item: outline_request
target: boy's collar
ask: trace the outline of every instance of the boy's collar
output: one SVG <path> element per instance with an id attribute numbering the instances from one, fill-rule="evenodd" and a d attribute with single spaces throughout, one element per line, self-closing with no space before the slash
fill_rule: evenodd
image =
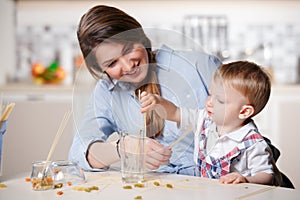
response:
<path id="1" fill-rule="evenodd" d="M 253 120 L 251 120 L 251 121 L 239 129 L 236 130 L 227 134 L 223 135 L 223 137 L 226 137 L 237 142 L 240 142 L 248 135 L 249 131 L 254 129 L 257 130 L 257 128 L 253 122 Z"/>

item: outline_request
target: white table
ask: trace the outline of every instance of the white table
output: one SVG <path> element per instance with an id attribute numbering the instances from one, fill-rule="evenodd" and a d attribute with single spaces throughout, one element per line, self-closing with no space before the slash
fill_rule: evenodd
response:
<path id="1" fill-rule="evenodd" d="M 243 199 L 259 199 L 263 200 L 270 199 L 275 200 L 290 199 L 300 199 L 300 191 L 290 189 L 252 184 L 245 184 L 229 185 L 219 184 L 217 180 L 204 179 L 204 178 L 170 174 L 153 173 L 146 176 L 145 188 L 140 188 L 134 187 L 131 189 L 124 189 L 120 173 L 116 171 L 109 171 L 107 172 L 94 172 L 86 173 L 87 182 L 78 186 L 85 187 L 98 186 L 100 190 L 94 190 L 90 192 L 78 191 L 72 188 L 76 185 L 70 186 L 64 186 L 60 189 L 53 189 L 45 191 L 34 191 L 31 187 L 31 183 L 25 181 L 26 176 L 19 176 L 16 178 L 7 179 L 0 183 L 7 185 L 7 188 L 0 189 L 0 199 L 3 200 L 9 199 L 10 200 L 20 199 L 24 200 L 41 199 L 47 200 L 60 199 L 80 200 L 85 199 L 91 200 L 110 199 L 134 200 L 136 196 L 142 196 L 142 200 L 153 199 L 187 199 L 191 200 L 208 199 L 220 199 L 224 200 Z M 152 183 L 156 181 L 160 182 L 160 186 L 156 186 Z M 56 191 L 63 191 L 63 195 L 58 195 Z M 172 184 L 173 188 L 166 187 L 166 184 Z"/>

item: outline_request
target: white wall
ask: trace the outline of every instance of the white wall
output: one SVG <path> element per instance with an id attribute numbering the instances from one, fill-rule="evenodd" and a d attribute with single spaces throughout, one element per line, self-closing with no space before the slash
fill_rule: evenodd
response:
<path id="1" fill-rule="evenodd" d="M 272 51 L 273 57 L 270 65 L 274 68 L 275 75 L 278 83 L 294 83 L 297 79 L 296 73 L 300 51 L 298 47 L 300 44 L 300 0 L 280 0 L 215 0 L 188 0 L 184 1 L 172 0 L 167 0 L 163 1 L 157 0 L 152 1 L 142 0 L 126 0 L 120 1 L 116 0 L 96 1 L 74 1 L 70 0 L 58 1 L 43 0 L 43 1 L 26 0 L 17 2 L 17 19 L 16 21 L 18 26 L 27 25 L 41 26 L 46 25 L 62 26 L 67 25 L 77 25 L 81 17 L 88 9 L 97 4 L 104 4 L 118 7 L 136 18 L 145 27 L 170 29 L 182 31 L 183 22 L 184 16 L 193 14 L 200 15 L 223 15 L 227 16 L 229 24 L 229 48 L 232 60 L 237 59 L 241 52 L 247 49 L 253 50 L 267 40 L 272 43 Z M 266 65 L 255 57 L 253 60 L 263 65 Z M 259 33 L 263 30 L 263 34 Z"/>
<path id="2" fill-rule="evenodd" d="M 14 1 L 10 0 L 1 0 L 0 3 L 0 31 L 1 29 L 0 36 L 0 85 L 5 84 L 7 75 L 12 75 L 14 71 L 15 65 L 15 11 L 15 5 Z"/>
<path id="3" fill-rule="evenodd" d="M 207 1 L 203 0 L 199 1 L 195 0 L 188 0 L 184 1 L 170 0 L 163 1 L 157 0 L 150 1 L 144 0 L 139 1 L 133 0 L 127 0 L 119 1 L 115 0 L 105 1 L 49 1 L 21 1 L 17 3 L 18 15 L 18 23 L 23 24 L 34 24 L 53 23 L 57 24 L 64 23 L 77 23 L 81 15 L 85 12 L 92 6 L 98 4 L 103 4 L 116 6 L 137 18 L 144 26 L 150 26 L 180 24 L 184 15 L 191 14 L 223 14 L 227 15 L 232 23 L 256 23 L 299 23 L 300 15 L 300 1 L 290 0 L 285 1 L 267 0 L 262 1 L 258 0 L 246 0 L 242 1 L 236 0 L 221 1 L 215 0 Z"/>

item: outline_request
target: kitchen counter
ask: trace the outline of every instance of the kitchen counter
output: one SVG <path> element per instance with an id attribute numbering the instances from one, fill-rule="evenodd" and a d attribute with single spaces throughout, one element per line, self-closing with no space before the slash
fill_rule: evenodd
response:
<path id="1" fill-rule="evenodd" d="M 43 85 L 37 85 L 29 83 L 12 83 L 10 84 L 4 85 L 0 85 L 0 91 L 3 92 L 25 92 L 29 91 L 36 92 L 46 92 L 44 91 L 51 92 L 69 92 L 73 90 L 73 85 L 57 85 L 53 84 Z"/>
<path id="2" fill-rule="evenodd" d="M 14 102 L 27 100 L 31 101 L 50 100 L 64 100 L 71 101 L 72 99 L 73 90 L 73 86 L 59 85 L 36 85 L 28 83 L 23 84 L 17 83 L 14 84 L 12 84 L 4 85 L 0 86 L 0 92 L 4 94 L 3 95 L 4 101 Z"/>
<path id="3" fill-rule="evenodd" d="M 30 83 L 11 83 L 4 85 L 0 85 L 0 91 L 3 92 L 25 91 L 44 92 L 42 91 L 53 92 L 69 92 L 73 90 L 74 89 L 74 85 L 62 85 L 64 84 L 58 85 L 53 84 L 41 85 L 37 85 Z M 300 84 L 273 84 L 272 91 L 276 93 L 277 92 L 287 92 L 296 91 L 300 90 Z"/>
<path id="4" fill-rule="evenodd" d="M 118 171 L 109 171 L 105 172 L 93 172 L 85 173 L 88 182 L 82 184 L 70 186 L 66 185 L 59 189 L 43 191 L 34 191 L 31 186 L 31 182 L 25 182 L 25 178 L 28 177 L 29 173 L 25 176 L 18 176 L 20 177 L 5 180 L 2 184 L 6 184 L 7 188 L 0 189 L 0 199 L 25 199 L 31 199 L 55 199 L 60 198 L 73 200 L 82 199 L 126 199 L 130 200 L 137 199 L 207 199 L 221 199 L 225 200 L 240 199 L 294 199 L 299 199 L 300 191 L 284 188 L 262 185 L 245 183 L 243 184 L 233 184 L 229 185 L 225 184 L 219 184 L 217 180 L 198 177 L 174 174 L 152 173 L 146 174 L 145 179 L 144 187 L 132 187 L 132 189 L 124 189 L 121 179 L 121 173 Z M 85 188 L 97 186 L 99 190 L 94 190 L 89 192 L 79 191 L 74 186 Z M 56 192 L 61 191 L 61 197 Z M 155 182 L 159 183 L 159 185 L 153 183 Z M 167 183 L 171 187 L 167 187 Z"/>

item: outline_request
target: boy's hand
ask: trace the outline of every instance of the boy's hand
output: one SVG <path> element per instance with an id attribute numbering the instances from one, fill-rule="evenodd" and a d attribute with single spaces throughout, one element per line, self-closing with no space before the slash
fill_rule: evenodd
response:
<path id="1" fill-rule="evenodd" d="M 175 122 L 180 123 L 180 109 L 171 102 L 165 99 L 160 96 L 155 94 L 151 94 L 144 91 L 144 92 L 141 93 L 141 97 L 140 101 L 142 106 L 141 113 L 146 113 L 146 112 L 154 110 L 159 116 L 165 119 L 170 120 Z"/>
<path id="2" fill-rule="evenodd" d="M 142 106 L 141 113 L 145 113 L 149 111 L 155 110 L 159 116 L 160 115 L 163 118 L 167 117 L 166 116 L 166 111 L 162 104 L 165 100 L 161 97 L 158 95 L 148 93 L 144 91 L 144 92 L 141 93 L 141 97 L 140 101 Z"/>
<path id="3" fill-rule="evenodd" d="M 240 174 L 236 172 L 233 172 L 228 174 L 224 176 L 222 176 L 219 180 L 219 182 L 223 184 L 231 184 L 246 183 L 247 181 L 247 179 L 243 176 Z"/>

